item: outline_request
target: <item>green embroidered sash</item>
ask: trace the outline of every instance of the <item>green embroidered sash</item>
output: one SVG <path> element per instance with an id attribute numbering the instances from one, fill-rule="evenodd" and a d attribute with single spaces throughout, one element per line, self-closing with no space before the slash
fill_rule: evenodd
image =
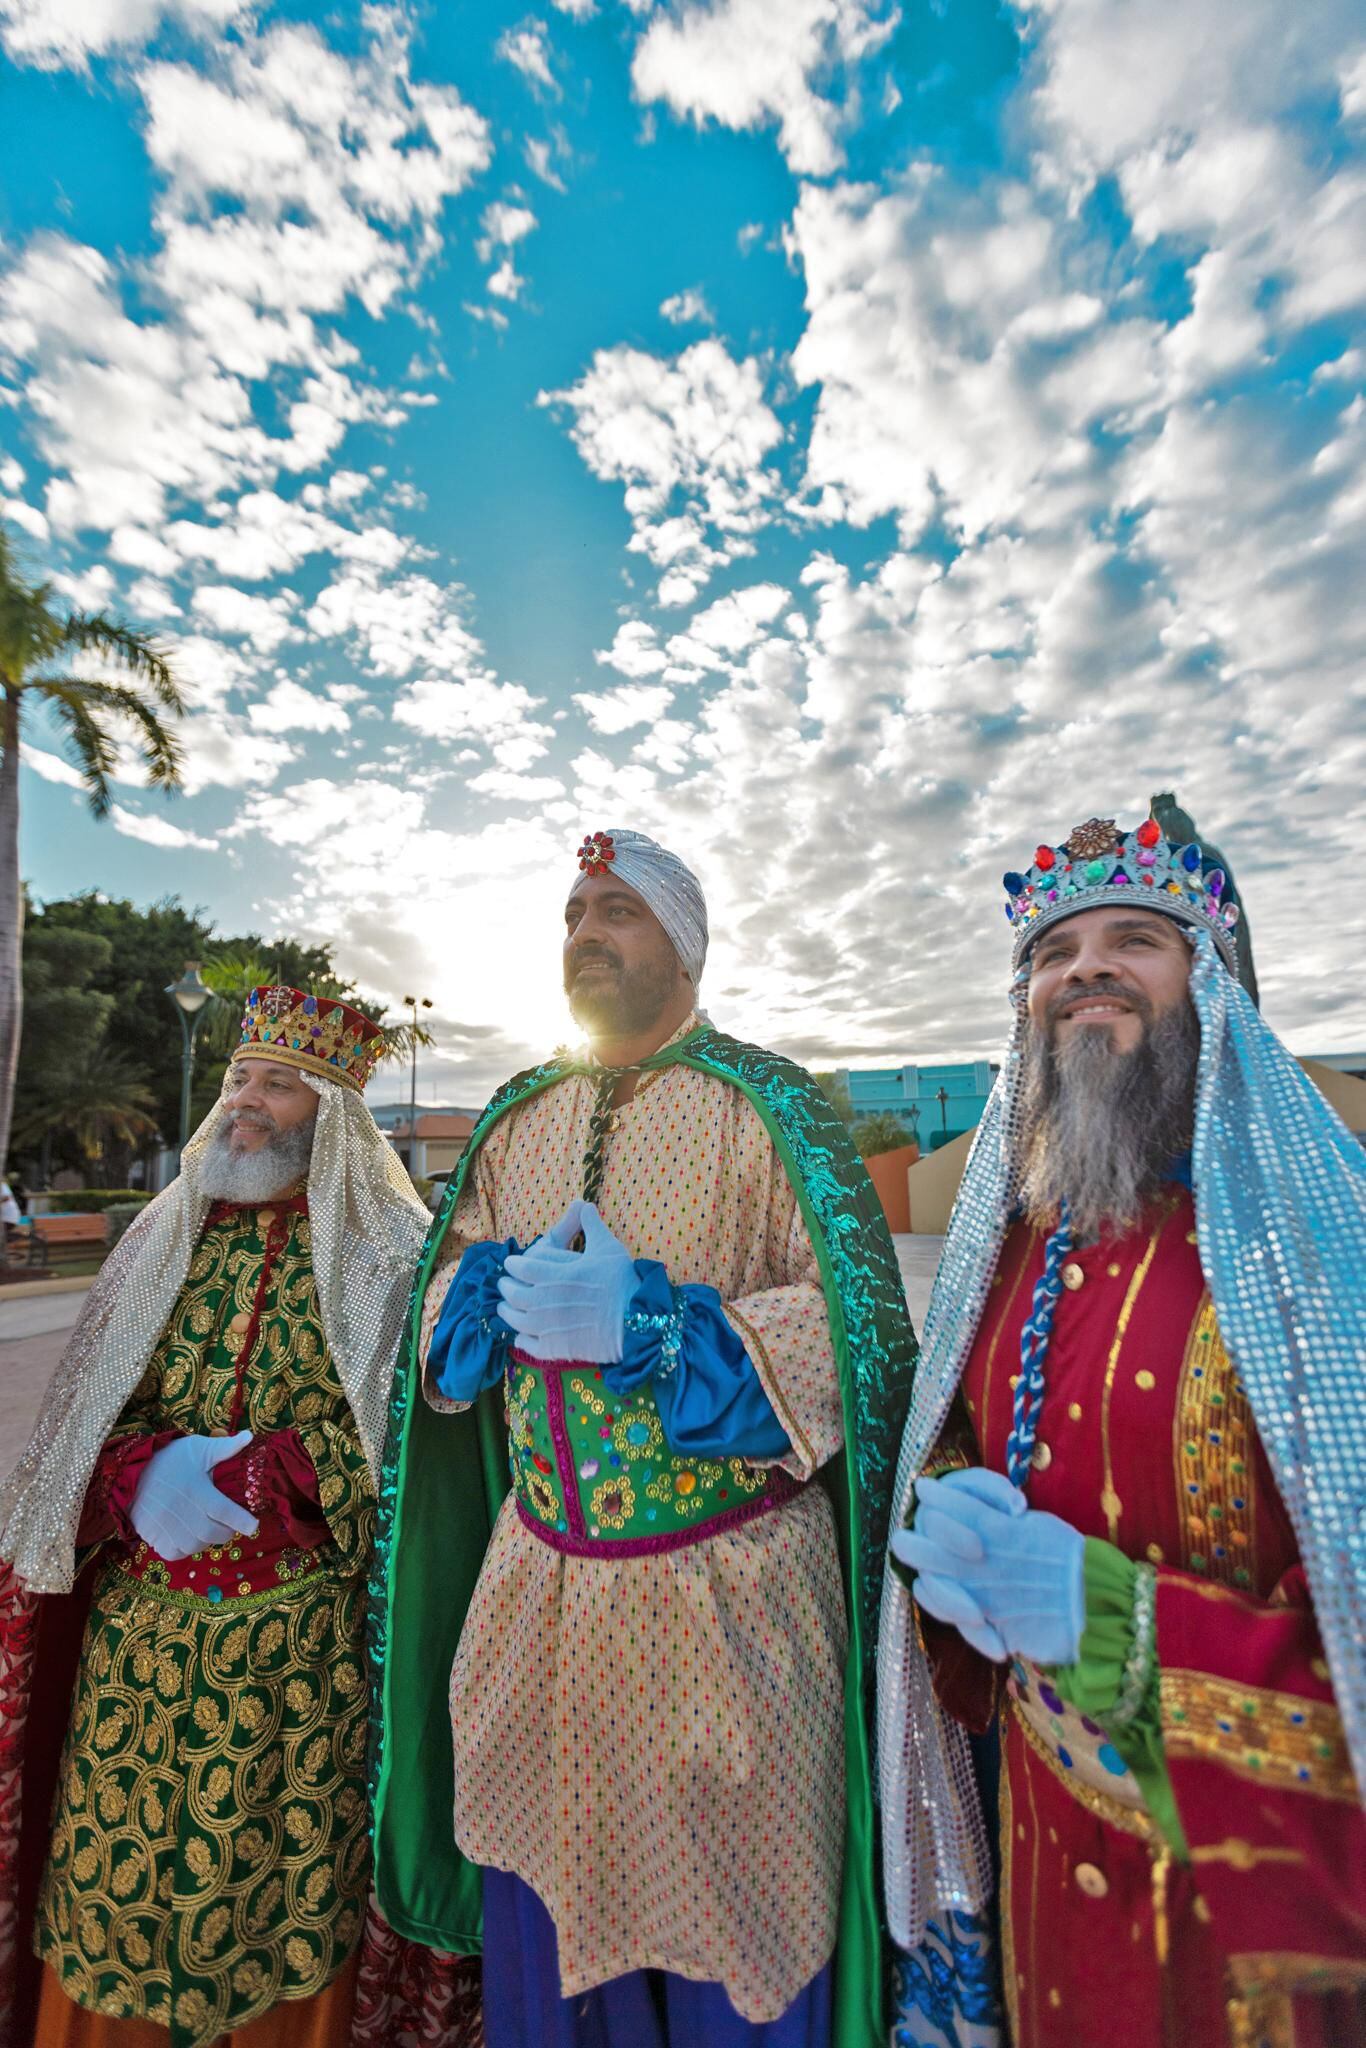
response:
<path id="1" fill-rule="evenodd" d="M 604 1385 L 601 1368 L 591 1364 L 538 1362 L 513 1349 L 506 1378 L 510 1469 L 521 1521 L 543 1541 L 569 1555 L 635 1556 L 658 1554 L 707 1539 L 795 1498 L 802 1488 L 778 1467 L 754 1466 L 737 1457 L 718 1459 L 675 1455 L 669 1450 L 652 1388 L 619 1397 Z"/>
<path id="2" fill-rule="evenodd" d="M 588 1066 L 562 1058 L 516 1076 L 489 1101 L 451 1182 L 418 1264 L 408 1328 L 399 1354 L 380 1491 L 370 1622 L 373 1687 L 371 1778 L 376 1888 L 385 1915 L 400 1933 L 436 1947 L 466 1954 L 482 1945 L 481 1877 L 451 1839 L 452 1763 L 446 1709 L 448 1675 L 491 1528 L 509 1484 L 501 1386 L 459 1416 L 436 1415 L 421 1397 L 421 1302 L 479 1147 L 502 1115 Z M 917 1352 L 895 1252 L 879 1200 L 841 1122 L 809 1073 L 777 1056 L 704 1026 L 640 1064 L 646 1071 L 681 1063 L 741 1089 L 764 1123 L 796 1193 L 818 1261 L 842 1392 L 845 1448 L 820 1474 L 833 1503 L 851 1631 L 845 1682 L 847 1834 L 835 1975 L 834 2048 L 882 2048 L 885 2041 L 879 1855 L 871 1773 L 877 1625 L 895 1465 Z"/>

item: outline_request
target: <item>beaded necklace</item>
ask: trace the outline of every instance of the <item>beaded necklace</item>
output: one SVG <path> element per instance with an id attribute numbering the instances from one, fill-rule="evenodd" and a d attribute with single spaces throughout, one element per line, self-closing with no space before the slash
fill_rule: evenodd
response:
<path id="1" fill-rule="evenodd" d="M 1045 1392 L 1044 1367 L 1057 1304 L 1063 1288 L 1062 1267 L 1072 1248 L 1072 1226 L 1067 1201 L 1062 1202 L 1058 1224 L 1046 1241 L 1044 1269 L 1033 1291 L 1031 1310 L 1021 1336 L 1021 1369 L 1014 1393 L 1012 1424 L 1006 1447 L 1006 1475 L 1012 1484 L 1024 1491 L 1028 1482 Z"/>

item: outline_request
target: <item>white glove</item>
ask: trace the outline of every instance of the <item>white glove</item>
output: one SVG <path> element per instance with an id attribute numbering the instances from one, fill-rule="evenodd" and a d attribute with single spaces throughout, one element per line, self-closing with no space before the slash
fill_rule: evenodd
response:
<path id="1" fill-rule="evenodd" d="M 515 1331 L 518 1347 L 536 1359 L 570 1359 L 602 1364 L 618 1364 L 623 1356 L 624 1314 L 639 1281 L 629 1251 L 604 1223 L 593 1203 L 577 1202 L 555 1228 L 525 1253 L 508 1257 L 499 1284 L 501 1318 Z M 572 1218 L 583 1231 L 586 1246 L 581 1254 L 558 1246 Z"/>
<path id="2" fill-rule="evenodd" d="M 163 1559 L 173 1563 L 202 1550 L 230 1542 L 234 1536 L 255 1536 L 259 1526 L 257 1518 L 217 1489 L 210 1475 L 215 1466 L 235 1455 L 252 1441 L 252 1431 L 245 1430 L 230 1438 L 190 1435 L 179 1438 L 154 1454 L 141 1476 L 129 1510 L 129 1518 L 138 1536 Z"/>

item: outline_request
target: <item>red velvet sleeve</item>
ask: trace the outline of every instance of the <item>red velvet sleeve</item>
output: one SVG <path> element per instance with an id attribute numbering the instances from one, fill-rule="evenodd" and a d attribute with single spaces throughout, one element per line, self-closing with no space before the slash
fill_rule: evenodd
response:
<path id="1" fill-rule="evenodd" d="M 1169 1775 L 1200 1887 L 1222 1944 L 1230 1954 L 1292 1953 L 1360 1959 L 1365 1947 L 1359 1903 L 1366 1897 L 1366 1825 L 1302 1567 L 1296 1564 L 1265 1601 L 1165 1567 L 1158 1574 L 1157 1629 L 1163 1742 Z"/>
<path id="2" fill-rule="evenodd" d="M 184 1433 L 175 1429 L 116 1437 L 105 1444 L 99 1455 L 86 1494 L 76 1536 L 78 1549 L 113 1538 L 133 1543 L 138 1540 L 128 1515 L 141 1476 L 155 1453 Z"/>
<path id="3" fill-rule="evenodd" d="M 290 1542 L 301 1548 L 315 1547 L 329 1538 L 329 1528 L 319 1503 L 319 1484 L 315 1468 L 297 1429 L 293 1427 L 259 1438 L 214 1470 L 214 1483 L 226 1496 L 256 1515 L 264 1528 L 271 1523 L 282 1526 Z"/>

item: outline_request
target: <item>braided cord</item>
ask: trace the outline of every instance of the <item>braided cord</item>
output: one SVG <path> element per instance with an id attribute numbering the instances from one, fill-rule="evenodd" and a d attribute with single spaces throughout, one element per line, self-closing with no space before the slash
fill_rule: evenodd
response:
<path id="1" fill-rule="evenodd" d="M 1014 1395 L 1012 1426 L 1006 1445 L 1006 1474 L 1011 1483 L 1023 1490 L 1027 1485 L 1045 1392 L 1044 1367 L 1057 1304 L 1063 1288 L 1062 1267 L 1072 1248 L 1072 1228 L 1067 1203 L 1063 1203 L 1058 1224 L 1047 1240 L 1043 1272 L 1034 1288 L 1030 1314 L 1023 1328 L 1021 1342 L 1021 1369 Z"/>
<path id="2" fill-rule="evenodd" d="M 583 1199 L 596 1204 L 599 1199 L 605 1168 L 605 1151 L 613 1105 L 612 1098 L 617 1084 L 624 1075 L 638 1070 L 631 1067 L 602 1068 L 598 1073 L 596 1097 L 590 1119 L 588 1143 L 584 1159 L 583 1180 Z"/>

